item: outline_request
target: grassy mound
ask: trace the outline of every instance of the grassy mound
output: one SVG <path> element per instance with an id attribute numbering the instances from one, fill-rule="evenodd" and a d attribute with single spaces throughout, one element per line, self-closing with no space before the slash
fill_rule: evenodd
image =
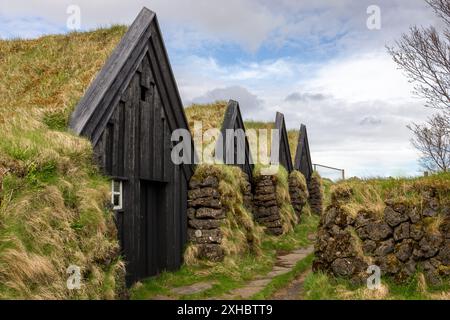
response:
<path id="1" fill-rule="evenodd" d="M 308 192 L 307 184 L 306 179 L 303 174 L 299 171 L 295 170 L 293 170 L 289 176 L 289 180 L 290 178 L 292 180 L 294 185 L 299 187 L 298 188 L 301 190 L 303 198 L 307 199 L 309 195 Z"/>
<path id="2" fill-rule="evenodd" d="M 215 154 L 214 148 L 218 140 L 228 102 L 224 101 L 219 101 L 209 104 L 194 104 L 184 109 L 188 122 L 189 127 L 193 136 L 194 144 L 199 156 L 202 156 L 203 152 L 208 152 L 208 156 L 211 156 Z M 212 129 L 216 129 L 212 136 L 206 136 L 205 132 Z M 207 145 L 208 147 L 209 145 L 214 149 L 208 151 Z M 195 126 L 200 123 L 201 127 Z"/>
<path id="3" fill-rule="evenodd" d="M 409 178 L 364 179 L 352 178 L 331 186 L 331 202 L 340 201 L 338 200 L 347 197 L 352 201 L 346 206 L 348 214 L 354 217 L 362 210 L 367 209 L 373 212 L 380 217 L 382 217 L 386 199 L 398 203 L 403 203 L 408 206 L 415 205 L 422 206 L 423 197 L 423 193 L 432 191 L 437 193 L 438 198 L 445 203 L 450 203 L 450 173 L 441 173 L 427 177 Z"/>
<path id="4" fill-rule="evenodd" d="M 70 113 L 125 31 L 124 26 L 84 33 L 75 33 L 64 36 L 48 36 L 33 40 L 0 41 L 0 101 L 0 130 L 2 134 L 0 147 L 0 298 L 37 299 L 98 298 L 116 298 L 122 289 L 123 263 L 118 255 L 118 246 L 112 214 L 105 204 L 109 202 L 109 182 L 99 173 L 92 160 L 92 149 L 89 142 L 67 132 L 67 124 Z M 69 276 L 66 272 L 70 264 L 81 268 L 81 289 L 68 290 L 66 283 Z"/>
<path id="5" fill-rule="evenodd" d="M 213 176 L 217 178 L 219 182 L 219 189 L 221 203 L 226 211 L 226 217 L 225 222 L 220 228 L 222 232 L 223 236 L 222 246 L 225 252 L 226 259 L 233 261 L 237 256 L 249 253 L 258 255 L 260 253 L 261 239 L 263 232 L 262 228 L 255 224 L 252 215 L 244 205 L 243 196 L 246 185 L 246 179 L 242 171 L 238 167 L 222 165 L 199 165 L 192 179 L 202 180 L 209 176 Z M 195 246 L 189 245 L 185 253 L 185 262 L 190 265 L 199 263 L 195 257 Z"/>
<path id="6" fill-rule="evenodd" d="M 294 164 L 295 160 L 296 152 L 298 144 L 298 141 L 300 133 L 299 130 L 293 129 L 287 131 L 288 135 L 289 144 L 290 148 L 291 156 L 293 164 Z"/>
<path id="7" fill-rule="evenodd" d="M 213 103 L 207 104 L 193 104 L 185 108 L 185 113 L 188 120 L 189 127 L 193 130 L 195 122 L 201 122 L 202 126 L 202 134 L 207 130 L 215 128 L 219 130 L 221 129 L 224 118 L 225 113 L 228 103 L 225 101 L 218 101 Z"/>

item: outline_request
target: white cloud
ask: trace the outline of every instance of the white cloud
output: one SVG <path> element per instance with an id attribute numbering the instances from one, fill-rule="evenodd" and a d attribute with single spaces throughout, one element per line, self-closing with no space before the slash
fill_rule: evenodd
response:
<path id="1" fill-rule="evenodd" d="M 269 36 L 272 31 L 282 25 L 284 21 L 283 16 L 274 14 L 264 5 L 256 0 L 250 0 L 246 1 L 234 0 L 223 1 L 219 0 L 189 0 L 177 1 L 155 0 L 131 0 L 127 1 L 111 0 L 79 0 L 74 3 L 72 0 L 38 0 L 31 3 L 27 0 L 18 0 L 12 1 L 0 0 L 0 12 L 4 15 L 10 17 L 26 16 L 31 17 L 41 17 L 53 23 L 57 23 L 64 27 L 68 16 L 66 12 L 67 7 L 74 4 L 80 6 L 82 28 L 86 29 L 118 23 L 130 24 L 141 8 L 145 6 L 157 13 L 160 20 L 176 33 L 181 24 L 184 30 L 183 34 L 193 36 L 185 40 L 188 42 L 193 41 L 229 41 L 234 42 L 250 51 L 255 51 Z"/>
<path id="2" fill-rule="evenodd" d="M 25 18 L 9 19 L 5 19 L 0 14 L 0 38 L 7 39 L 21 37 L 19 38 L 30 39 L 39 37 L 43 35 L 50 34 L 60 33 L 64 30 L 57 25 L 53 24 L 41 19 L 29 19 Z"/>
<path id="3" fill-rule="evenodd" d="M 242 113 L 249 115 L 253 115 L 258 112 L 263 101 L 245 88 L 240 86 L 230 86 L 232 87 L 218 88 L 214 89 L 207 92 L 202 96 L 196 98 L 191 102 L 198 103 L 206 103 L 223 100 L 227 101 L 231 99 L 239 102 Z"/>
<path id="4" fill-rule="evenodd" d="M 343 59 L 332 61 L 321 66 L 316 77 L 314 79 L 306 81 L 304 90 L 329 93 L 337 98 L 352 102 L 377 99 L 384 100 L 411 99 L 412 86 L 397 68 L 395 64 L 387 53 L 381 52 L 368 54 L 350 56 Z"/>

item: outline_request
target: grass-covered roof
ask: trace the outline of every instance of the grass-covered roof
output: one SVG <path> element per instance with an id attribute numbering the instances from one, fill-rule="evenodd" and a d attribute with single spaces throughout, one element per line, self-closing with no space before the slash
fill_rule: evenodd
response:
<path id="1" fill-rule="evenodd" d="M 68 132 L 67 125 L 69 115 L 126 30 L 125 27 L 118 26 L 84 33 L 73 33 L 66 35 L 47 36 L 33 40 L 0 40 L 0 130 L 1 134 L 0 145 L 0 299 L 16 298 L 20 299 L 115 298 L 120 290 L 123 263 L 118 256 L 119 249 L 112 215 L 103 206 L 109 199 L 109 181 L 101 175 L 93 164 L 92 148 L 89 142 Z M 85 278 L 82 290 L 67 290 L 66 284 L 67 278 L 66 269 L 71 264 L 80 266 Z"/>
<path id="2" fill-rule="evenodd" d="M 126 26 L 116 26 L 111 28 L 82 33 L 73 33 L 66 35 L 45 36 L 34 40 L 0 40 L 0 71 L 2 75 L 0 82 L 0 99 L 2 103 L 0 108 L 9 108 L 44 109 L 48 111 L 57 111 L 67 114 L 72 111 L 86 89 L 126 31 Z"/>
<path id="3" fill-rule="evenodd" d="M 213 103 L 207 104 L 193 104 L 184 109 L 187 117 L 189 126 L 192 132 L 194 128 L 194 123 L 197 122 L 201 123 L 203 132 L 210 129 L 215 128 L 221 130 L 224 117 L 227 108 L 228 102 L 226 101 L 218 101 Z"/>

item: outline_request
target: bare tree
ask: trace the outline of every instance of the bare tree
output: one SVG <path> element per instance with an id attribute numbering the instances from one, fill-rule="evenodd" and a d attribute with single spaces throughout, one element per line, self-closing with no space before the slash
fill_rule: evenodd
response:
<path id="1" fill-rule="evenodd" d="M 426 99 L 426 106 L 439 109 L 442 114 L 437 114 L 428 119 L 427 123 L 422 125 L 413 123 L 407 127 L 413 132 L 412 145 L 422 153 L 421 162 L 422 166 L 433 172 L 440 171 L 448 171 L 450 167 L 450 0 L 425 0 L 434 10 L 443 23 L 443 27 L 439 30 L 433 26 L 427 27 L 411 27 L 409 33 L 403 34 L 399 40 L 395 42 L 395 46 L 387 48 L 396 63 L 406 74 L 410 81 L 415 84 L 414 93 L 418 96 Z"/>
<path id="2" fill-rule="evenodd" d="M 409 34 L 403 34 L 399 40 L 395 42 L 395 46 L 387 48 L 393 59 L 402 70 L 404 70 L 410 81 L 415 83 L 414 92 L 419 96 L 425 98 L 427 102 L 427 106 L 440 109 L 450 113 L 450 0 L 425 0 L 442 20 L 444 24 L 443 30 L 439 31 L 434 27 L 419 27 L 415 26 L 411 28 Z"/>
<path id="3" fill-rule="evenodd" d="M 450 127 L 448 118 L 440 114 L 437 114 L 428 119 L 427 123 L 423 125 L 414 124 L 407 126 L 413 133 L 415 137 L 410 140 L 414 146 L 422 155 L 420 162 L 423 167 L 432 172 L 442 171 L 445 172 L 449 171 L 450 167 Z"/>

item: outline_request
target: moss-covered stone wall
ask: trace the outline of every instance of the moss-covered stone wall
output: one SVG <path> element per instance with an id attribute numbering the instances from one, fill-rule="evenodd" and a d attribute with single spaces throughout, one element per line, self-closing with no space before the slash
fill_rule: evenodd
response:
<path id="1" fill-rule="evenodd" d="M 355 196 L 353 188 L 344 185 L 336 188 L 332 194 L 332 201 L 321 218 L 315 252 L 314 270 L 321 270 L 339 277 L 347 277 L 359 282 L 364 281 L 368 276 L 365 271 L 369 265 L 376 265 L 380 267 L 383 276 L 392 276 L 398 281 L 404 281 L 417 272 L 423 272 L 427 281 L 433 285 L 437 285 L 450 276 L 450 194 L 448 190 L 417 184 L 413 186 L 399 186 L 397 193 L 391 192 L 384 204 L 375 206 L 357 206 L 354 201 Z"/>

